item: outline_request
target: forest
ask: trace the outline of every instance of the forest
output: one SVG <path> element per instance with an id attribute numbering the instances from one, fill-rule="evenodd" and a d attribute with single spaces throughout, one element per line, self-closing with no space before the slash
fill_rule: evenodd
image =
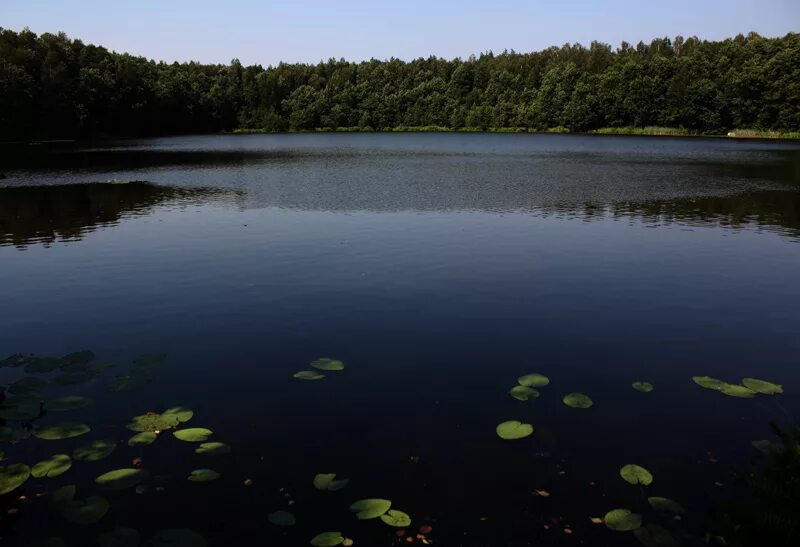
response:
<path id="1" fill-rule="evenodd" d="M 448 60 L 432 56 L 408 61 L 396 59 L 353 62 L 332 59 L 316 64 L 243 65 L 235 58 L 229 65 L 158 62 L 70 39 L 65 33 L 38 35 L 26 29 L 19 32 L 0 28 L 0 141 L 71 139 L 240 131 L 377 130 L 437 129 L 442 130 L 599 131 L 656 126 L 701 134 L 723 134 L 735 129 L 786 132 L 800 132 L 800 33 L 771 39 L 752 33 L 720 41 L 707 41 L 692 37 L 660 38 L 634 45 L 623 42 L 617 49 L 605 43 L 569 44 L 531 53 L 508 51 Z"/>

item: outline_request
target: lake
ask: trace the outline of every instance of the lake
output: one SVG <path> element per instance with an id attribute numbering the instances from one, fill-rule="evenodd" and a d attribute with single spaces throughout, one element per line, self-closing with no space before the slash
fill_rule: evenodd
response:
<path id="1" fill-rule="evenodd" d="M 58 477 L 30 478 L 19 489 L 0 498 L 2 544 L 26 546 L 56 536 L 69 546 L 85 546 L 118 527 L 136 529 L 144 542 L 162 529 L 191 528 L 211 545 L 307 545 L 316 534 L 335 530 L 358 545 L 526 546 L 531 545 L 633 546 L 642 538 L 591 522 L 615 508 L 630 509 L 686 545 L 696 545 L 713 525 L 715 510 L 738 493 L 734 473 L 760 458 L 751 441 L 773 439 L 769 422 L 790 428 L 800 415 L 800 161 L 800 145 L 779 142 L 529 134 L 286 134 L 177 137 L 11 151 L 1 161 L 0 198 L 0 360 L 17 353 L 51 358 L 90 349 L 93 353 L 50 362 L 22 356 L 0 369 L 0 384 L 36 377 L 17 386 L 16 401 L 45 399 L 43 415 L 6 422 L 3 465 L 34 464 L 55 454 L 72 455 L 72 467 Z M 127 446 L 133 417 L 178 406 L 194 411 L 186 425 L 173 422 L 149 446 Z M 706 375 L 734 384 L 749 376 L 783 385 L 784 394 L 734 398 L 699 386 L 691 378 Z M 364 498 L 383 498 L 412 519 L 409 527 L 388 526 L 380 519 L 360 520 L 347 508 Z M 179 428 L 208 428 L 231 452 L 209 457 L 171 434 Z M 539 372 L 550 380 L 523 402 L 508 395 L 520 376 Z M 118 490 L 95 484 L 95 477 L 122 467 L 147 471 Z M 345 363 L 316 381 L 292 377 L 321 357 Z M 64 421 L 86 424 L 92 431 L 59 441 L 37 438 Z M 533 435 L 515 441 L 498 438 L 497 425 L 510 419 L 533 425 Z M 670 497 L 687 509 L 680 519 L 652 510 L 648 496 Z M 117 446 L 95 461 L 80 460 L 73 451 L 99 439 Z M 652 473 L 652 485 L 631 485 L 619 476 L 625 464 L 637 464 Z M 64 412 L 49 411 L 47 401 L 74 395 L 89 397 L 92 404 Z M 320 491 L 312 483 L 319 472 L 351 481 L 339 491 Z M 570 408 L 561 400 L 572 391 L 590 396 L 592 408 Z M 282 509 L 295 515 L 295 526 L 274 526 L 267 516 Z M 72 505 L 50 500 L 63 485 L 77 485 Z M 190 471 L 209 468 L 221 475 L 211 482 L 187 481 Z M 104 497 L 110 508 L 80 511 L 79 500 Z M 204 545 L 189 534 L 185 543 L 152 542 L 156 545 Z M 650 393 L 631 388 L 636 381 L 653 384 Z"/>

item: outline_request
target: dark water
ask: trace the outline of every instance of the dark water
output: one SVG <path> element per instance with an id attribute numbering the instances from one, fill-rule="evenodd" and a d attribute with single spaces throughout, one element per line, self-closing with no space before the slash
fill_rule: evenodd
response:
<path id="1" fill-rule="evenodd" d="M 735 494 L 732 472 L 757 457 L 750 441 L 769 437 L 769 419 L 789 427 L 800 412 L 800 146 L 777 143 L 543 135 L 329 135 L 189 137 L 123 142 L 115 145 L 16 152 L 5 157 L 0 189 L 0 352 L 57 356 L 87 348 L 117 367 L 81 385 L 44 387 L 44 398 L 81 393 L 95 400 L 89 408 L 42 416 L 36 425 L 82 420 L 94 429 L 86 436 L 59 441 L 0 442 L 8 463 L 29 464 L 101 438 L 120 442 L 111 456 L 97 462 L 76 461 L 62 477 L 28 480 L 21 492 L 0 497 L 2 544 L 31 546 L 36 538 L 59 536 L 70 546 L 94 545 L 94 538 L 118 525 L 138 529 L 145 540 L 162 528 L 191 527 L 215 545 L 306 545 L 316 533 L 335 529 L 364 547 L 408 543 L 380 521 L 358 521 L 347 509 L 358 498 L 387 498 L 412 517 L 411 537 L 426 523 L 435 546 L 638 545 L 636 538 L 589 522 L 616 507 L 628 508 L 669 527 L 685 545 L 699 544 L 716 506 Z M 41 492 L 76 483 L 80 499 L 99 493 L 93 478 L 137 458 L 157 479 L 146 492 L 104 492 L 112 507 L 100 522 L 84 527 L 66 522 Z M 127 447 L 129 418 L 179 404 L 194 409 L 191 426 L 211 428 L 234 452 L 206 459 L 167 433 L 145 449 Z M 749 375 L 783 384 L 785 394 L 742 400 L 699 388 L 690 378 L 712 375 L 734 383 Z M 142 389 L 113 394 L 105 388 L 140 353 L 167 353 L 164 370 Z M 537 400 L 518 402 L 507 394 L 519 375 L 540 371 L 551 379 Z M 322 355 L 342 359 L 347 368 L 314 383 L 291 377 Z M 644 500 L 649 495 L 672 497 L 689 510 L 680 523 L 655 515 Z M 501 441 L 495 425 L 511 418 L 529 422 L 537 429 L 528 440 Z M 656 479 L 644 489 L 624 483 L 617 471 L 627 462 L 646 466 Z M 335 472 L 352 483 L 340 492 L 318 492 L 311 481 L 320 472 Z M 566 407 L 560 399 L 572 390 L 589 394 L 596 404 L 586 411 Z M 270 526 L 265 515 L 286 508 L 298 517 L 293 529 Z M 206 466 L 222 473 L 216 482 L 197 484 L 184 479 L 191 470 Z M 651 381 L 656 389 L 646 395 L 630 388 L 633 380 Z M 23 369 L 2 368 L 0 382 L 16 381 Z"/>

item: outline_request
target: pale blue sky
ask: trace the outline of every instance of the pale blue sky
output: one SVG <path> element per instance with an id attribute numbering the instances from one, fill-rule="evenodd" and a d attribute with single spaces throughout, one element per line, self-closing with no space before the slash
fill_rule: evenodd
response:
<path id="1" fill-rule="evenodd" d="M 682 35 L 716 40 L 752 30 L 771 37 L 800 30 L 800 0 L 483 0 L 407 0 L 386 2 L 358 0 L 212 0 L 0 0 L 0 26 L 17 30 L 26 26 L 38 33 L 64 30 L 72 37 L 118 50 L 169 61 L 228 62 L 236 56 L 244 63 L 314 62 L 331 57 L 353 60 L 395 57 L 406 59 L 433 54 L 451 59 L 490 50 L 532 51 L 567 42 L 589 43 L 594 38 L 616 46 L 623 40 L 633 43 L 655 37 Z"/>

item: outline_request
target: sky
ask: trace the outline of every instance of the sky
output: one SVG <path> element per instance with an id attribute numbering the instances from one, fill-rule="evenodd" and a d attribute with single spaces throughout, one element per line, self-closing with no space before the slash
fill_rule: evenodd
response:
<path id="1" fill-rule="evenodd" d="M 587 45 L 594 39 L 617 46 L 623 40 L 634 44 L 657 37 L 692 36 L 713 40 L 753 31 L 769 37 L 800 31 L 800 0 L 426 0 L 379 1 L 343 0 L 0 0 L 0 27 L 18 30 L 27 27 L 37 33 L 65 31 L 71 38 L 159 60 L 228 63 L 235 57 L 245 64 L 271 65 L 280 62 L 316 62 L 334 57 L 352 60 L 399 58 L 405 60 L 432 55 L 448 58 L 463 57 L 487 51 L 501 52 L 506 49 L 527 52 L 575 41 Z"/>

